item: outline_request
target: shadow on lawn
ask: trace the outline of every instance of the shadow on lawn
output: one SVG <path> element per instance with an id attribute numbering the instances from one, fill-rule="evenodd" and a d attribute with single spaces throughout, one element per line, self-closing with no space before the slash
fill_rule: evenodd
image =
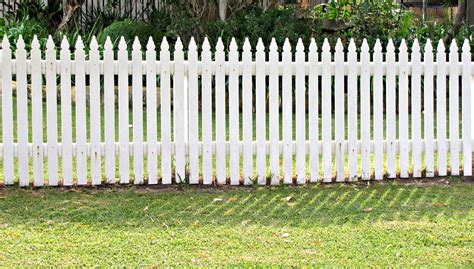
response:
<path id="1" fill-rule="evenodd" d="M 74 222 L 98 227 L 118 228 L 130 226 L 151 227 L 162 226 L 166 228 L 198 225 L 231 225 L 295 226 L 300 227 L 338 225 L 350 223 L 357 224 L 364 222 L 393 221 L 434 221 L 439 218 L 456 218 L 464 216 L 473 206 L 474 184 L 454 179 L 441 184 L 404 184 L 397 182 L 374 183 L 369 186 L 362 184 L 347 184 L 313 185 L 297 187 L 289 186 L 269 187 L 204 189 L 188 187 L 179 188 L 172 190 L 159 190 L 131 187 L 96 189 L 43 189 L 39 190 L 10 188 L 0 190 L 0 225 L 54 225 Z"/>

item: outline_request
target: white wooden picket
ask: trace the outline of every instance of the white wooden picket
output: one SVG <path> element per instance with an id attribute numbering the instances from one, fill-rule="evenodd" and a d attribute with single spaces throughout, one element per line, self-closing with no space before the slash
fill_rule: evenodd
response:
<path id="1" fill-rule="evenodd" d="M 402 40 L 398 49 L 391 39 L 386 45 L 377 40 L 373 48 L 363 39 L 359 50 L 354 39 L 346 45 L 339 38 L 333 48 L 326 39 L 320 49 L 313 38 L 306 47 L 302 39 L 293 45 L 287 38 L 281 48 L 273 38 L 266 51 L 263 39 L 253 40 L 245 39 L 241 47 L 232 38 L 227 53 L 222 40 L 218 39 L 215 48 L 206 37 L 199 49 L 193 37 L 186 48 L 178 37 L 171 52 L 166 37 L 158 47 L 150 37 L 145 47 L 137 38 L 130 43 L 122 38 L 115 49 L 109 37 L 103 46 L 103 51 L 95 38 L 87 45 L 79 37 L 74 46 L 74 54 L 67 39 L 63 39 L 58 49 L 50 37 L 43 49 L 35 37 L 29 53 L 22 37 L 13 41 L 3 38 L 1 53 L 2 135 L 0 154 L 4 185 L 43 186 L 44 182 L 51 186 L 115 184 L 117 165 L 120 184 L 169 184 L 173 183 L 246 185 L 253 184 L 303 184 L 307 182 L 336 182 L 390 178 L 427 177 L 453 175 L 472 176 L 472 91 L 473 63 L 468 39 L 459 47 L 455 40 L 450 44 L 448 54 L 442 40 L 437 45 L 435 56 L 430 39 L 424 44 Z M 255 50 L 250 44 L 256 41 Z"/>

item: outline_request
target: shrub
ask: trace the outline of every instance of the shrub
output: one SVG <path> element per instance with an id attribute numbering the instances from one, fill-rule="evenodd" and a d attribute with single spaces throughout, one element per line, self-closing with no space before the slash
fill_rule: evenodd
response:
<path id="1" fill-rule="evenodd" d="M 119 40 L 123 36 L 127 42 L 128 46 L 132 44 L 135 38 L 138 37 L 143 48 L 147 44 L 149 37 L 152 36 L 156 44 L 162 38 L 163 34 L 150 25 L 143 22 L 136 22 L 129 20 L 113 22 L 111 25 L 105 28 L 99 36 L 99 41 L 101 44 L 105 43 L 106 38 L 109 36 L 114 44 L 118 44 Z"/>

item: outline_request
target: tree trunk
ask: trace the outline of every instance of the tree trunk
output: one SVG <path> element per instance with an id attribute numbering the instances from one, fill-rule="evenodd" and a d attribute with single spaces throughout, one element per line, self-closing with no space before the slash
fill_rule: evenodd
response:
<path id="1" fill-rule="evenodd" d="M 466 1 L 468 0 L 459 0 L 458 3 L 458 8 L 457 12 L 453 25 L 448 33 L 444 38 L 443 40 L 446 44 L 448 42 L 457 35 L 462 25 L 466 18 Z"/>
<path id="2" fill-rule="evenodd" d="M 219 0 L 219 16 L 221 21 L 225 22 L 227 17 L 226 16 L 228 5 L 228 0 Z"/>
<path id="3" fill-rule="evenodd" d="M 70 24 L 74 18 L 76 12 L 80 9 L 83 4 L 85 0 L 62 0 L 63 16 L 62 20 L 57 29 L 56 32 L 60 32 L 66 29 Z"/>

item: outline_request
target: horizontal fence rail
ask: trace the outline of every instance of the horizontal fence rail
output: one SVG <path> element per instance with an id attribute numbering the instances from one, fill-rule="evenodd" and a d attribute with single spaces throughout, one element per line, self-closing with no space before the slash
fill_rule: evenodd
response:
<path id="1" fill-rule="evenodd" d="M 20 36 L 13 49 L 8 39 L 4 38 L 1 53 L 1 136 L 0 153 L 4 185 L 37 186 L 123 184 L 169 184 L 186 182 L 192 184 L 302 184 L 310 182 L 337 182 L 391 178 L 426 177 L 453 175 L 472 176 L 472 138 L 471 81 L 473 70 L 469 40 L 459 47 L 454 40 L 447 50 L 441 40 L 435 49 L 429 40 L 422 48 L 416 40 L 410 50 L 404 40 L 397 50 L 391 40 L 384 49 L 379 41 L 370 49 L 365 39 L 359 50 L 352 39 L 346 48 L 339 39 L 333 49 L 327 40 L 319 48 L 313 39 L 306 49 L 301 40 L 293 48 L 287 39 L 280 49 L 274 39 L 267 49 L 260 39 L 254 50 L 247 39 L 241 49 L 233 39 L 226 52 L 220 39 L 214 49 L 205 39 L 200 52 L 193 38 L 186 49 L 178 38 L 172 53 L 165 38 L 158 49 L 152 39 L 143 47 L 136 38 L 130 51 L 123 37 L 116 49 L 108 38 L 101 52 L 95 37 L 87 50 L 79 37 L 73 53 L 66 38 L 57 49 L 51 38 L 43 49 L 34 38 L 31 51 L 26 51 L 24 42 Z"/>

